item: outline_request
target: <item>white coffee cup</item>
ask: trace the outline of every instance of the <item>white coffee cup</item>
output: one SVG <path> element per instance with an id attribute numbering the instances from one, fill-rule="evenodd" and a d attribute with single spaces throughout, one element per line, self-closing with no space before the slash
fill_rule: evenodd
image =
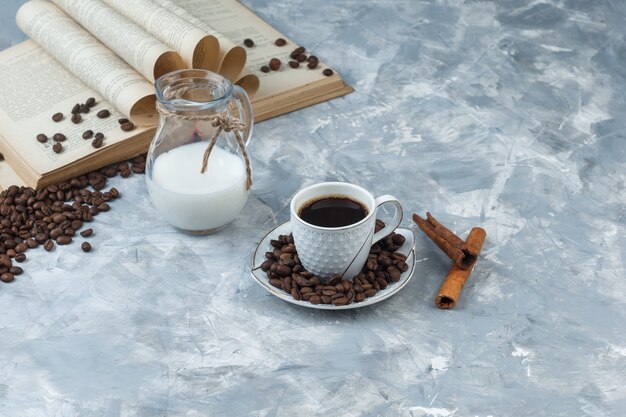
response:
<path id="1" fill-rule="evenodd" d="M 350 279 L 359 273 L 366 261 L 372 245 L 385 237 L 398 227 L 403 215 L 401 203 L 394 196 L 384 195 L 376 198 L 369 192 L 363 188 L 353 184 L 341 182 L 326 182 L 312 185 L 297 192 L 292 199 L 290 207 L 292 231 L 295 245 L 300 259 L 306 270 L 321 277 L 328 277 L 337 275 Z M 344 196 L 362 204 L 368 211 L 367 216 L 356 223 L 340 227 L 322 227 L 305 222 L 299 215 L 300 210 L 309 202 L 325 197 Z M 381 230 L 375 233 L 375 225 L 377 212 L 382 205 L 389 203 L 395 205 L 396 209 L 393 219 Z"/>

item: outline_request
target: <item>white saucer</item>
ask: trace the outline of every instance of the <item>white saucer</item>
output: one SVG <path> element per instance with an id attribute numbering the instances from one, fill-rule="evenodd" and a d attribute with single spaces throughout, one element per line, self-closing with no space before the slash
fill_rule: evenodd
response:
<path id="1" fill-rule="evenodd" d="M 326 310 L 342 310 L 359 308 L 375 304 L 388 298 L 399 292 L 409 281 L 413 275 L 415 267 L 415 240 L 413 232 L 409 229 L 399 228 L 394 231 L 405 237 L 405 244 L 397 251 L 407 257 L 406 262 L 409 266 L 408 270 L 402 274 L 400 280 L 394 283 L 390 283 L 386 289 L 378 292 L 375 296 L 366 298 L 365 301 L 341 306 L 337 306 L 325 304 L 312 304 L 307 301 L 300 301 L 293 299 L 291 295 L 280 289 L 274 287 L 270 284 L 266 273 L 262 271 L 260 266 L 265 260 L 265 252 L 275 249 L 270 244 L 270 240 L 275 239 L 280 235 L 286 235 L 290 234 L 292 229 L 289 221 L 272 230 L 262 238 L 261 242 L 257 246 L 253 255 L 251 273 L 254 280 L 263 288 L 275 296 L 290 303 L 304 307 Z"/>

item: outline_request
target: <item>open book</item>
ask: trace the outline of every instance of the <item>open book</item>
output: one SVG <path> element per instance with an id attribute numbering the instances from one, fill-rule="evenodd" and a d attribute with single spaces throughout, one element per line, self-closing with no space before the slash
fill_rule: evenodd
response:
<path id="1" fill-rule="evenodd" d="M 302 66 L 294 70 L 287 65 L 291 51 L 298 46 L 235 0 L 32 0 L 21 6 L 16 18 L 18 25 L 31 39 L 0 52 L 0 91 L 4 92 L 0 106 L 0 151 L 16 173 L 29 186 L 42 187 L 145 152 L 153 136 L 158 119 L 152 82 L 161 75 L 180 68 L 202 68 L 218 72 L 246 90 L 252 98 L 256 122 L 352 92 L 335 71 L 330 77 L 321 72 L 328 67 L 321 62 L 315 70 Z M 70 121 L 72 107 L 77 103 L 85 103 L 92 96 L 97 104 L 76 124 Z M 87 129 L 105 134 L 104 145 L 96 150 L 81 134 Z M 62 132 L 67 138 L 60 153 L 54 153 L 52 135 Z M 273 57 L 284 62 L 279 70 L 266 73 L 259 71 Z M 137 126 L 131 131 L 122 131 L 117 119 L 128 117 Z M 95 113 L 104 109 L 111 111 L 110 118 L 98 118 Z M 0 175 L 0 186 L 8 186 L 10 175 Z M 55 122 L 51 116 L 59 111 L 65 115 L 61 121 Z M 254 40 L 254 47 L 242 47 L 245 38 Z M 35 138 L 43 133 L 51 139 L 42 143 Z M 279 37 L 288 43 L 281 47 L 274 44 Z"/>

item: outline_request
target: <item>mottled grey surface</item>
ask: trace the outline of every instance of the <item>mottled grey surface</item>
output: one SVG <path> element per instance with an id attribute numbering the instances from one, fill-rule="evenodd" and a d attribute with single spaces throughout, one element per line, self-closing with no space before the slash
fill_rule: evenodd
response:
<path id="1" fill-rule="evenodd" d="M 255 181 L 252 195 L 239 220 L 217 235 L 201 238 L 180 235 L 163 222 L 149 203 L 142 177 L 112 181 L 125 195 L 109 214 L 97 217 L 93 254 L 83 255 L 77 245 L 29 255 L 25 274 L 10 285 L 0 285 L 0 416 L 457 416 L 623 416 L 626 411 L 626 198 L 624 194 L 626 175 L 626 3 L 618 0 L 502 1 L 290 1 L 250 0 L 246 3 L 277 27 L 334 66 L 356 89 L 355 94 L 259 124 L 252 147 Z M 455 311 L 436 310 L 432 301 L 450 263 L 422 234 L 417 235 L 417 276 L 400 294 L 372 308 L 336 313 L 299 308 L 272 297 L 251 280 L 246 269 L 256 242 L 270 228 L 288 219 L 288 198 L 301 187 L 325 179 L 357 182 L 377 194 L 390 193 L 401 199 L 408 213 L 430 211 L 464 237 L 472 226 L 482 225 L 489 233 L 482 257 Z M 0 4 L 0 46 L 5 47 L 24 38 L 12 24 L 16 0 Z"/>

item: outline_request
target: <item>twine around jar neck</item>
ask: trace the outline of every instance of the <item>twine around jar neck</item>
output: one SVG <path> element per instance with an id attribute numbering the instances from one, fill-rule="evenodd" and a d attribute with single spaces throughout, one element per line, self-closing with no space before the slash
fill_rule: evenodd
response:
<path id="1" fill-rule="evenodd" d="M 252 183 L 252 177 L 250 161 L 242 135 L 246 128 L 245 124 L 235 117 L 229 115 L 225 112 L 215 115 L 185 115 L 171 111 L 159 102 L 157 102 L 156 108 L 163 117 L 169 117 L 181 120 L 196 121 L 206 121 L 210 120 L 212 124 L 216 129 L 214 133 L 211 137 L 208 145 L 204 153 L 201 170 L 202 174 L 206 173 L 210 155 L 222 131 L 229 132 L 233 132 L 244 159 L 246 170 L 246 190 L 250 190 Z M 193 87 L 183 87 L 175 92 L 171 97 L 166 97 L 167 101 L 176 98 L 181 98 Z"/>

